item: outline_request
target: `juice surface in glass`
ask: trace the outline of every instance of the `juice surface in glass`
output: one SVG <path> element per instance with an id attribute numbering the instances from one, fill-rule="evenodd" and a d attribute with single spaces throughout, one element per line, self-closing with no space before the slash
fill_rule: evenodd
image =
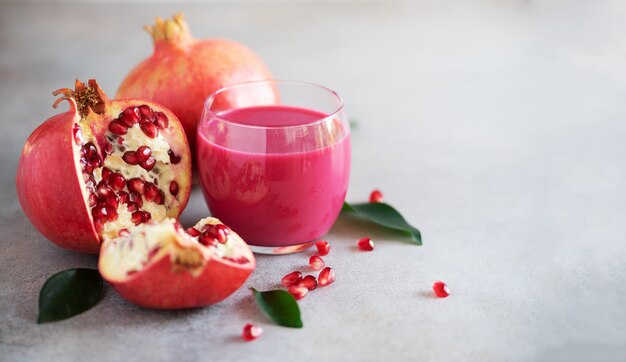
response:
<path id="1" fill-rule="evenodd" d="M 228 122 L 203 122 L 198 130 L 197 153 L 202 189 L 212 214 L 241 235 L 249 244 L 268 247 L 292 245 L 312 241 L 326 234 L 332 226 L 341 210 L 348 186 L 350 163 L 350 139 L 349 130 L 340 120 L 311 109 L 281 105 L 266 105 L 232 109 L 218 113 L 218 117 Z"/>

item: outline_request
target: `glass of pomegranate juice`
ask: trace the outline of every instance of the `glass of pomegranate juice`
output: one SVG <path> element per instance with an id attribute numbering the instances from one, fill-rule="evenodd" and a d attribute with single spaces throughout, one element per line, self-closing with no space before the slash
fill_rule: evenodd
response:
<path id="1" fill-rule="evenodd" d="M 342 100 L 334 91 L 317 85 L 303 82 L 267 80 L 236 84 L 220 89 L 207 99 L 197 132 L 197 161 L 203 193 L 212 214 L 242 236 L 256 253 L 284 254 L 304 250 L 330 230 L 342 207 L 348 186 L 351 158 L 349 124 L 344 113 Z"/>

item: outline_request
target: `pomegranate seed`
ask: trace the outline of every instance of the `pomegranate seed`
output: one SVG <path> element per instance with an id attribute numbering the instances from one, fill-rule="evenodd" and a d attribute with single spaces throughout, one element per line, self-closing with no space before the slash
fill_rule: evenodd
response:
<path id="1" fill-rule="evenodd" d="M 137 204 L 131 202 L 127 204 L 127 207 L 128 211 L 132 213 L 138 210 Z"/>
<path id="2" fill-rule="evenodd" d="M 170 192 L 173 196 L 177 196 L 179 189 L 178 185 L 176 181 L 172 181 L 169 188 Z"/>
<path id="3" fill-rule="evenodd" d="M 118 135 L 125 135 L 127 132 L 128 127 L 123 123 L 119 121 L 115 120 L 109 124 L 108 128 L 111 133 Z"/>
<path id="4" fill-rule="evenodd" d="M 357 245 L 358 249 L 364 251 L 373 251 L 374 249 L 374 243 L 370 238 L 366 237 L 358 240 Z"/>
<path id="5" fill-rule="evenodd" d="M 325 264 L 322 258 L 316 255 L 312 256 L 311 256 L 309 260 L 309 264 L 312 270 L 318 271 L 324 268 Z"/>
<path id="6" fill-rule="evenodd" d="M 119 200 L 120 203 L 128 203 L 130 198 L 130 196 L 127 192 L 121 191 L 122 192 L 118 192 Z"/>
<path id="7" fill-rule="evenodd" d="M 318 284 L 317 279 L 312 275 L 306 275 L 299 283 L 299 285 L 304 286 L 310 291 L 314 290 L 317 288 Z"/>
<path id="8" fill-rule="evenodd" d="M 379 190 L 375 189 L 377 190 L 373 190 L 370 195 L 369 200 L 370 203 L 380 203 L 384 202 L 383 194 Z"/>
<path id="9" fill-rule="evenodd" d="M 129 191 L 138 193 L 138 194 L 142 195 L 145 193 L 146 189 L 146 183 L 143 179 L 137 178 L 132 178 L 127 182 L 127 186 L 129 190 Z"/>
<path id="10" fill-rule="evenodd" d="M 117 209 L 118 205 L 118 199 L 116 195 L 114 194 L 113 194 L 105 198 L 105 204 L 113 208 L 113 209 Z"/>
<path id="11" fill-rule="evenodd" d="M 281 280 L 281 284 L 287 287 L 298 284 L 302 281 L 302 273 L 299 271 L 294 271 L 284 276 Z"/>
<path id="12" fill-rule="evenodd" d="M 118 191 L 122 191 L 126 184 L 126 181 L 124 177 L 119 173 L 114 173 L 110 175 L 109 180 L 109 185 L 113 190 Z"/>
<path id="13" fill-rule="evenodd" d="M 113 149 L 113 145 L 108 142 L 106 142 L 105 146 L 105 150 L 106 154 L 110 155 L 111 153 L 112 155 Z"/>
<path id="14" fill-rule="evenodd" d="M 158 205 L 163 205 L 164 203 L 165 193 L 164 195 L 163 191 L 159 191 L 159 192 L 155 198 L 154 203 L 156 203 Z"/>
<path id="15" fill-rule="evenodd" d="M 220 243 L 226 243 L 230 234 L 230 230 L 226 225 L 222 224 L 219 224 L 215 225 L 215 233 L 217 238 Z"/>
<path id="16" fill-rule="evenodd" d="M 109 196 L 114 194 L 114 192 L 107 186 L 102 182 L 98 184 L 97 189 L 97 193 L 100 198 L 104 198 L 109 197 Z"/>
<path id="17" fill-rule="evenodd" d="M 328 267 L 325 267 L 320 273 L 318 277 L 318 283 L 320 287 L 326 286 L 334 282 L 335 280 L 335 272 L 332 268 Z"/>
<path id="18" fill-rule="evenodd" d="M 260 337 L 263 331 L 261 327 L 251 324 L 246 324 L 243 329 L 242 336 L 245 341 L 252 341 Z"/>
<path id="19" fill-rule="evenodd" d="M 116 221 L 118 219 L 118 215 L 116 209 L 112 207 L 107 205 L 106 207 L 107 213 L 107 220 L 110 222 Z"/>
<path id="20" fill-rule="evenodd" d="M 293 285 L 288 288 L 288 292 L 297 300 L 299 300 L 303 298 L 308 294 L 309 290 L 306 286 L 298 285 Z"/>
<path id="21" fill-rule="evenodd" d="M 143 205 L 143 201 L 142 196 L 135 192 L 131 192 L 130 195 L 130 201 L 135 204 L 136 204 L 137 207 L 141 208 Z"/>
<path id="22" fill-rule="evenodd" d="M 161 129 L 163 130 L 167 128 L 168 126 L 168 118 L 161 112 L 155 112 L 154 114 L 155 122 L 156 126 Z"/>
<path id="23" fill-rule="evenodd" d="M 142 216 L 142 212 L 140 211 L 135 211 L 137 212 L 133 212 L 131 216 L 131 223 L 132 221 L 135 225 L 139 225 L 142 221 L 143 217 Z"/>
<path id="24" fill-rule="evenodd" d="M 132 165 L 137 165 L 138 163 L 135 152 L 131 151 L 126 151 L 122 157 L 122 158 L 127 164 Z"/>
<path id="25" fill-rule="evenodd" d="M 146 160 L 142 162 L 140 162 L 140 166 L 148 171 L 151 171 L 154 167 L 156 164 L 156 160 L 155 158 L 151 156 Z"/>
<path id="26" fill-rule="evenodd" d="M 118 117 L 123 123 L 129 127 L 132 127 L 135 123 L 139 123 L 140 119 L 139 111 L 135 108 L 128 108 L 122 112 Z"/>
<path id="27" fill-rule="evenodd" d="M 144 197 L 145 197 L 146 201 L 154 201 L 154 200 L 160 191 L 157 186 L 152 183 L 148 182 L 147 181 L 146 185 Z"/>
<path id="28" fill-rule="evenodd" d="M 446 284 L 447 283 L 445 283 L 441 281 L 435 281 L 432 287 L 437 297 L 444 298 L 449 296 L 450 295 L 450 291 Z"/>
<path id="29" fill-rule="evenodd" d="M 158 129 L 154 124 L 147 121 L 143 121 L 139 124 L 142 130 L 147 136 L 151 138 L 155 138 L 158 134 Z"/>
<path id="30" fill-rule="evenodd" d="M 85 145 L 86 157 L 88 159 L 93 159 L 97 154 L 97 149 L 93 143 L 90 142 Z"/>
<path id="31" fill-rule="evenodd" d="M 104 167 L 101 173 L 102 179 L 105 183 L 109 183 L 109 178 L 112 173 L 112 171 L 108 168 Z"/>
<path id="32" fill-rule="evenodd" d="M 80 127 L 78 124 L 74 124 L 73 129 L 74 140 L 77 145 L 80 145 L 82 142 L 82 132 Z"/>
<path id="33" fill-rule="evenodd" d="M 186 230 L 187 234 L 188 234 L 193 237 L 196 237 L 200 235 L 200 231 L 192 227 Z"/>
<path id="34" fill-rule="evenodd" d="M 90 190 L 88 199 L 89 201 L 89 206 L 92 207 L 96 205 L 98 200 L 97 199 L 96 195 L 92 192 Z"/>
<path id="35" fill-rule="evenodd" d="M 146 118 L 151 120 L 153 117 L 153 113 L 151 109 L 146 105 L 142 105 L 138 107 L 138 110 L 142 117 L 142 119 L 146 119 Z"/>
<path id="36" fill-rule="evenodd" d="M 136 158 L 138 162 L 146 161 L 151 155 L 151 151 L 150 147 L 146 146 L 140 146 L 135 153 Z"/>
<path id="37" fill-rule="evenodd" d="M 151 213 L 147 212 L 143 212 L 142 215 L 142 221 L 144 222 L 148 222 L 151 218 Z"/>
<path id="38" fill-rule="evenodd" d="M 177 164 L 180 162 L 181 158 L 180 156 L 175 155 L 175 154 L 171 149 L 167 151 L 170 158 L 170 163 L 173 164 Z"/>
<path id="39" fill-rule="evenodd" d="M 130 235 L 130 233 L 128 229 L 127 228 L 123 228 L 118 231 L 118 236 L 126 236 Z"/>
<path id="40" fill-rule="evenodd" d="M 207 232 L 201 234 L 198 240 L 201 244 L 206 246 L 213 245 L 216 241 L 216 240 L 213 235 Z"/>
<path id="41" fill-rule="evenodd" d="M 317 249 L 320 256 L 324 256 L 328 254 L 330 250 L 330 246 L 328 242 L 323 240 L 319 240 L 321 241 L 317 241 L 316 244 Z"/>

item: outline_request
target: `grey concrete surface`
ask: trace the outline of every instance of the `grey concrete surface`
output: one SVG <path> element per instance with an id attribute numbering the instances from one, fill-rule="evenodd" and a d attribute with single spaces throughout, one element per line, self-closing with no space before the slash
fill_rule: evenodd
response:
<path id="1" fill-rule="evenodd" d="M 0 361 L 158 361 L 162 360 L 285 361 L 549 361 L 626 360 L 626 3 L 622 1 L 527 1 L 478 2 L 263 4 L 58 4 L 0 3 L 0 297 Z M 246 43 L 265 59 L 277 78 L 308 80 L 332 87 L 345 96 L 347 114 L 359 123 L 353 134 L 354 160 L 348 200 L 363 201 L 373 187 L 382 189 L 387 199 L 423 232 L 424 246 L 418 247 L 368 225 L 341 218 L 327 237 L 333 249 L 326 262 L 337 270 L 337 281 L 329 287 L 315 291 L 300 302 L 305 328 L 297 330 L 274 326 L 258 309 L 245 287 L 220 304 L 203 309 L 171 312 L 144 310 L 125 302 L 107 285 L 105 299 L 95 308 L 70 320 L 44 325 L 36 325 L 38 291 L 49 275 L 70 267 L 96 267 L 97 258 L 65 251 L 46 241 L 27 221 L 16 199 L 14 178 L 19 152 L 29 132 L 53 113 L 51 90 L 71 85 L 74 78 L 96 77 L 106 92 L 112 95 L 130 67 L 151 52 L 151 42 L 140 26 L 183 10 L 196 37 L 229 37 Z M 305 266 L 311 252 L 281 257 L 258 256 L 258 268 L 246 284 L 261 289 L 274 288 L 283 274 Z M 208 212 L 197 188 L 182 219 L 187 225 Z M 246 322 L 261 324 L 266 333 L 254 343 L 243 343 L 238 335 Z M 433 298 L 429 289 L 434 279 L 446 280 L 454 294 L 445 300 Z M 370 254 L 355 251 L 355 241 L 366 234 L 375 238 L 376 250 Z"/>

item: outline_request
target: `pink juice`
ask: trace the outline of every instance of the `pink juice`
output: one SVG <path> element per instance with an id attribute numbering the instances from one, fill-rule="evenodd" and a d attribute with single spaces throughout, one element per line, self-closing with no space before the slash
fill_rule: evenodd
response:
<path id="1" fill-rule="evenodd" d="M 199 128 L 197 146 L 199 171 L 203 192 L 212 214 L 237 232 L 250 244 L 261 246 L 288 246 L 315 240 L 328 232 L 339 214 L 347 191 L 350 166 L 350 143 L 349 130 L 337 119 L 313 110 L 279 105 L 232 109 L 219 114 L 220 118 L 228 121 L 208 121 Z"/>

